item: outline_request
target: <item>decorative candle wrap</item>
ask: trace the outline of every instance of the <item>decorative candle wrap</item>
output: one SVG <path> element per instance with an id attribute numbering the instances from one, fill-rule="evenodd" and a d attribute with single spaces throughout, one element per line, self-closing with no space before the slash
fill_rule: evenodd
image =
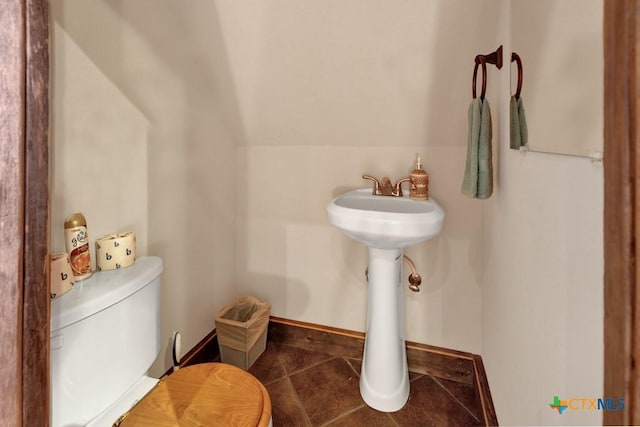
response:
<path id="1" fill-rule="evenodd" d="M 73 274 L 68 254 L 66 253 L 56 253 L 51 255 L 50 262 L 51 269 L 50 274 L 50 296 L 52 299 L 58 297 L 71 289 L 75 282 L 75 278 Z"/>
<path id="2" fill-rule="evenodd" d="M 136 238 L 134 232 L 125 232 L 123 233 L 106 235 L 96 240 L 96 267 L 98 271 L 124 268 L 130 266 L 134 263 L 136 254 Z"/>

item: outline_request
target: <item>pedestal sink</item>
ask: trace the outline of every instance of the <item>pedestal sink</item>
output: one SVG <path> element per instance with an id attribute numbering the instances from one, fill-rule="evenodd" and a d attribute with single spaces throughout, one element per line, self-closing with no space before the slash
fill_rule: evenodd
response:
<path id="1" fill-rule="evenodd" d="M 432 198 L 426 201 L 414 201 L 407 197 L 398 197 L 371 195 L 371 189 L 358 189 L 346 193 L 332 200 L 327 206 L 329 222 L 346 234 L 369 248 L 369 285 L 365 344 L 360 379 L 360 390 L 363 400 L 372 408 L 386 412 L 393 412 L 402 408 L 408 399 L 409 391 L 408 370 L 404 338 L 404 310 L 402 262 L 404 248 L 432 238 L 441 231 L 445 214 L 441 206 Z"/>

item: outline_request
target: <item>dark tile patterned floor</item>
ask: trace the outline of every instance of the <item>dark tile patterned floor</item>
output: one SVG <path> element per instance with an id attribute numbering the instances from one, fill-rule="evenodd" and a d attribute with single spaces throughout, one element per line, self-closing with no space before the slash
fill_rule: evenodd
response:
<path id="1" fill-rule="evenodd" d="M 323 350 L 311 350 L 287 343 L 277 342 L 277 335 L 267 343 L 267 349 L 248 371 L 255 376 L 265 385 L 271 397 L 274 426 L 439 426 L 464 426 L 481 425 L 482 416 L 475 389 L 472 385 L 412 372 L 410 376 L 410 395 L 407 404 L 399 411 L 392 413 L 381 412 L 368 407 L 361 398 L 359 390 L 360 357 L 337 356 L 334 348 Z"/>
<path id="2" fill-rule="evenodd" d="M 472 426 L 485 424 L 479 394 L 474 376 L 473 361 L 435 353 L 408 351 L 410 372 L 410 393 L 408 401 L 401 410 L 391 413 L 380 412 L 367 406 L 359 394 L 359 379 L 363 340 L 342 335 L 277 324 L 272 322 L 269 327 L 267 349 L 248 370 L 265 385 L 271 398 L 273 422 L 274 427 L 323 426 L 367 427 L 388 426 Z M 191 360 L 188 364 L 220 360 L 205 349 L 197 359 Z"/>

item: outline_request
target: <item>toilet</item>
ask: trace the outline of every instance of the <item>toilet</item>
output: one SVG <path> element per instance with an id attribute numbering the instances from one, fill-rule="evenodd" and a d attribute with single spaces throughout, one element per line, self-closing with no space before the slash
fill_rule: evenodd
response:
<path id="1" fill-rule="evenodd" d="M 163 268 L 162 260 L 157 257 L 140 257 L 131 267 L 96 273 L 91 277 L 76 283 L 73 289 L 51 302 L 51 427 L 111 426 L 117 423 L 122 426 L 236 425 L 247 426 L 271 426 L 271 401 L 265 388 L 256 378 L 239 368 L 222 363 L 206 363 L 182 368 L 160 380 L 147 376 L 147 371 L 161 350 L 160 323 L 160 278 Z"/>

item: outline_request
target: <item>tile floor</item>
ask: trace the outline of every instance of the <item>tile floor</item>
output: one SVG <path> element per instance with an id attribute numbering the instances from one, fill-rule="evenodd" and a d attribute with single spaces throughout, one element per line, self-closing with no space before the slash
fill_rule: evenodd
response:
<path id="1" fill-rule="evenodd" d="M 379 412 L 367 406 L 359 394 L 359 377 L 363 340 L 270 323 L 266 350 L 248 370 L 266 386 L 272 401 L 273 423 L 274 427 L 321 426 L 383 426 L 472 426 L 485 424 L 478 392 L 474 384 L 472 369 L 462 365 L 463 361 L 451 368 L 449 364 L 450 356 L 439 362 L 438 355 L 433 356 L 435 361 L 427 364 L 441 366 L 424 370 L 419 366 L 412 370 L 410 362 L 415 351 L 409 351 L 410 365 L 410 395 L 407 404 L 399 411 L 392 413 Z M 193 360 L 188 364 L 206 361 L 219 361 L 219 355 L 209 355 L 205 360 Z"/>
<path id="2" fill-rule="evenodd" d="M 269 342 L 266 351 L 248 371 L 265 384 L 272 400 L 273 426 L 463 426 L 480 425 L 482 420 L 473 386 L 411 372 L 410 379 L 410 396 L 406 405 L 399 411 L 392 413 L 379 412 L 367 406 L 363 401 L 359 392 L 360 359 L 334 356 L 323 352 L 308 350 L 285 344 Z"/>

